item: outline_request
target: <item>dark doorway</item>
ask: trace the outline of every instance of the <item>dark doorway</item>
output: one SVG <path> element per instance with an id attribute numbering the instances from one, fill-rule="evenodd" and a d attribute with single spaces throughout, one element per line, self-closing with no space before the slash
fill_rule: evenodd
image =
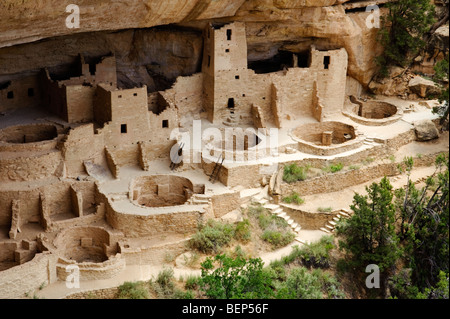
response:
<path id="1" fill-rule="evenodd" d="M 227 108 L 231 108 L 230 109 L 235 107 L 235 103 L 234 98 L 229 98 L 228 101 Z"/>
<path id="2" fill-rule="evenodd" d="M 230 41 L 231 40 L 232 30 L 231 29 L 227 29 L 227 40 Z"/>
<path id="3" fill-rule="evenodd" d="M 123 134 L 127 133 L 127 125 L 126 124 L 122 124 L 121 127 L 121 133 Z"/>
<path id="4" fill-rule="evenodd" d="M 330 60 L 330 56 L 324 56 L 323 65 L 324 63 L 324 69 L 329 69 Z"/>
<path id="5" fill-rule="evenodd" d="M 303 52 L 297 53 L 298 61 L 298 67 L 301 68 L 309 68 L 310 66 L 310 53 L 307 51 Z"/>

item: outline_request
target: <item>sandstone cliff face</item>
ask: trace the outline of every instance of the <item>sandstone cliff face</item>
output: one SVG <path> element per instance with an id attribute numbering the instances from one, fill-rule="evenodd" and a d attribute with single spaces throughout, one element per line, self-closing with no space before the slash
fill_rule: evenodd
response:
<path id="1" fill-rule="evenodd" d="M 201 30 L 207 23 L 241 21 L 246 23 L 249 61 L 271 58 L 280 50 L 299 52 L 306 51 L 312 44 L 322 50 L 344 47 L 349 55 L 349 75 L 365 86 L 370 82 L 375 68 L 373 57 L 381 50 L 375 40 L 377 28 L 367 28 L 366 21 L 370 13 L 364 11 L 366 5 L 386 2 L 390 0 L 359 1 L 337 0 L 223 0 L 132 0 L 128 1 L 108 0 L 88 0 L 78 1 L 81 20 L 79 29 L 67 29 L 64 22 L 69 14 L 64 11 L 71 0 L 3 0 L 0 5 L 0 82 L 19 76 L 25 72 L 35 72 L 44 67 L 52 67 L 54 72 L 63 71 L 62 66 L 73 62 L 79 52 L 93 57 L 114 52 L 118 61 L 119 85 L 126 87 L 145 84 L 152 90 L 160 90 L 169 86 L 178 75 L 187 75 L 199 71 L 202 47 Z M 168 24 L 179 27 L 165 27 L 147 28 Z M 361 7 L 354 13 L 354 7 Z"/>

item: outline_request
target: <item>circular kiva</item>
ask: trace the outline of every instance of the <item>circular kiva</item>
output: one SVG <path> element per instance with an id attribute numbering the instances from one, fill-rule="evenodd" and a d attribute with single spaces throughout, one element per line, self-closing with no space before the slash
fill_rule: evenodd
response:
<path id="1" fill-rule="evenodd" d="M 13 144 L 35 143 L 37 142 L 46 141 L 55 139 L 58 135 L 57 129 L 54 125 L 48 124 L 31 124 L 29 125 L 20 125 L 8 127 L 4 129 L 0 130 L 0 141 Z"/>

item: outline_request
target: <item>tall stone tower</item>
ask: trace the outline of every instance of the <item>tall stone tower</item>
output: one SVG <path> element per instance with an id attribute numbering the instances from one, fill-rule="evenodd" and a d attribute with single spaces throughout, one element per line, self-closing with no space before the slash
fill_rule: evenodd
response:
<path id="1" fill-rule="evenodd" d="M 235 22 L 219 27 L 210 24 L 204 31 L 204 46 L 202 70 L 204 78 L 203 93 L 204 107 L 208 114 L 208 118 L 211 122 L 216 123 L 220 122 L 227 109 L 231 109 L 238 106 L 242 84 L 238 80 L 247 75 L 247 46 L 245 28 L 245 23 Z"/>

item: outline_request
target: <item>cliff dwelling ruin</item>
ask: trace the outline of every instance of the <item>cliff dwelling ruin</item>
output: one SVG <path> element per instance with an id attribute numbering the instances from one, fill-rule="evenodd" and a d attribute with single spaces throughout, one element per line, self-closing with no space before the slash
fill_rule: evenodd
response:
<path id="1" fill-rule="evenodd" d="M 177 257 L 188 251 L 186 242 L 207 219 L 225 220 L 252 202 L 259 202 L 287 220 L 295 235 L 294 244 L 302 245 L 334 230 L 329 223 L 348 214 L 349 196 L 334 200 L 331 194 L 387 175 L 396 180 L 402 175 L 396 171 L 397 163 L 387 158 L 422 155 L 416 164 L 424 169 L 432 164 L 436 155 L 447 150 L 448 132 L 442 131 L 429 141 L 418 140 L 415 128 L 416 121 L 427 121 L 440 130 L 439 118 L 430 111 L 435 102 L 367 94 L 363 69 L 355 57 L 357 47 L 310 36 L 295 44 L 290 42 L 271 49 L 255 41 L 257 34 L 271 31 L 256 23 L 237 21 L 209 21 L 196 29 L 186 23 L 186 31 L 155 27 L 145 31 L 133 30 L 134 39 L 142 38 L 127 58 L 148 59 L 127 75 L 125 71 L 132 66 L 123 52 L 101 52 L 95 56 L 81 51 L 72 54 L 69 63 L 30 68 L 33 72 L 0 74 L 0 297 L 20 298 L 45 282 L 50 295 L 59 289 L 61 298 L 73 292 L 60 287 L 68 277 L 67 266 L 78 266 L 82 283 L 114 278 L 132 265 L 162 265 L 167 252 Z M 150 61 L 139 49 L 158 32 L 166 35 L 157 41 L 168 41 L 170 32 L 192 44 L 192 50 L 174 48 L 173 62 Z M 319 173 L 322 167 L 340 163 L 347 167 L 365 161 L 367 165 L 357 170 L 346 169 L 336 174 L 320 174 L 304 181 L 289 184 L 282 181 L 283 168 L 291 163 L 306 164 Z M 285 204 L 280 199 L 295 191 L 308 198 L 306 205 Z M 332 211 L 318 212 L 319 201 L 329 201 Z M 187 64 L 185 74 L 176 70 L 179 60 Z M 342 11 L 342 15 L 357 15 L 362 12 Z M 205 12 L 204 20 L 214 16 L 214 12 Z M 128 34 L 114 35 L 126 42 Z"/>

